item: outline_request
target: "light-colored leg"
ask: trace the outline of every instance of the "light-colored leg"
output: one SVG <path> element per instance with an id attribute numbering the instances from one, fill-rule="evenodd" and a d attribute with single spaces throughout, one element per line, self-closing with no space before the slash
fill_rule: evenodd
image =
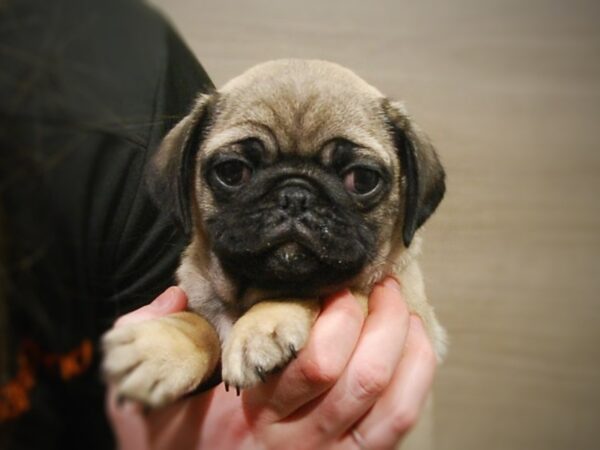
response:
<path id="1" fill-rule="evenodd" d="M 234 325 L 224 344 L 222 358 L 222 371 L 223 381 L 237 389 L 248 388 L 255 385 L 264 378 L 267 373 L 286 364 L 305 344 L 319 309 L 319 303 L 315 300 L 280 300 L 276 301 L 263 301 L 250 308 Z"/>
<path id="2" fill-rule="evenodd" d="M 168 403 L 195 389 L 213 373 L 219 360 L 220 350 L 220 342 L 214 329 L 202 316 L 189 312 L 181 312 L 167 316 L 127 325 L 112 329 L 103 338 L 104 359 L 103 372 L 107 380 L 115 385 L 119 396 L 138 401 L 148 406 L 158 407 Z"/>

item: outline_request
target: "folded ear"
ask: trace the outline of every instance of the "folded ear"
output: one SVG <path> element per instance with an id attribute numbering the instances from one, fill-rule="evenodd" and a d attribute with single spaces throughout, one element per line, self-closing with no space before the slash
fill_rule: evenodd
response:
<path id="1" fill-rule="evenodd" d="M 202 94 L 197 100 L 191 112 L 184 118 L 167 134 L 150 164 L 147 179 L 150 191 L 160 207 L 166 207 L 171 209 L 174 217 L 182 226 L 187 236 L 191 233 L 193 226 L 191 203 L 194 196 L 195 183 L 193 179 L 196 172 L 196 156 L 211 124 L 217 94 Z"/>
<path id="2" fill-rule="evenodd" d="M 412 121 L 406 113 L 402 104 L 398 102 L 392 102 L 386 99 L 383 104 L 386 119 L 390 127 L 393 140 L 399 157 L 402 174 L 401 179 L 404 195 L 404 208 L 403 239 L 405 247 L 409 246 L 417 229 L 427 220 L 436 209 L 445 194 L 445 173 L 434 148 L 425 135 Z"/>

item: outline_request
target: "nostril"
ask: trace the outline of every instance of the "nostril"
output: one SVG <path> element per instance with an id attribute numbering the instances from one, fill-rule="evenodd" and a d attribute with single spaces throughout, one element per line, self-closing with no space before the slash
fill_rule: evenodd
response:
<path id="1" fill-rule="evenodd" d="M 295 186 L 289 186 L 283 188 L 279 193 L 279 207 L 283 210 L 291 214 L 297 214 L 306 211 L 310 206 L 310 200 L 313 194 L 309 191 L 301 187 Z"/>
<path id="2" fill-rule="evenodd" d="M 279 204 L 280 208 L 284 209 L 284 210 L 288 208 L 290 203 L 289 198 L 289 197 L 286 193 L 282 192 L 279 197 Z"/>

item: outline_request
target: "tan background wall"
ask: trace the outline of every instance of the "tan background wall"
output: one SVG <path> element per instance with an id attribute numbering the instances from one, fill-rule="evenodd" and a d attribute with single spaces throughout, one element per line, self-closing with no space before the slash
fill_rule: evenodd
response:
<path id="1" fill-rule="evenodd" d="M 448 196 L 427 228 L 423 264 L 428 280 L 429 293 L 452 338 L 451 354 L 437 378 L 435 437 L 437 450 L 600 449 L 600 332 L 600 147 L 600 5 L 598 1 L 521 0 L 383 1 L 350 0 L 293 2 L 280 0 L 228 1 L 154 0 L 179 29 L 218 86 L 258 61 L 282 57 L 317 57 L 345 64 L 393 98 L 405 100 L 410 110 L 437 145 L 449 175 Z"/>

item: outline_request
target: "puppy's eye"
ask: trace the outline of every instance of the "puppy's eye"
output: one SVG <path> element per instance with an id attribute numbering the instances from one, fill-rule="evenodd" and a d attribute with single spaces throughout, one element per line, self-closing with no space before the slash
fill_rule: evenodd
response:
<path id="1" fill-rule="evenodd" d="M 228 187 L 238 187 L 248 182 L 252 174 L 252 170 L 244 161 L 238 160 L 230 160 L 217 164 L 214 168 L 214 173 L 219 181 Z"/>
<path id="2" fill-rule="evenodd" d="M 371 193 L 379 186 L 381 178 L 378 172 L 371 169 L 360 167 L 356 167 L 346 172 L 343 179 L 344 187 L 351 193 L 359 195 L 365 195 Z"/>

